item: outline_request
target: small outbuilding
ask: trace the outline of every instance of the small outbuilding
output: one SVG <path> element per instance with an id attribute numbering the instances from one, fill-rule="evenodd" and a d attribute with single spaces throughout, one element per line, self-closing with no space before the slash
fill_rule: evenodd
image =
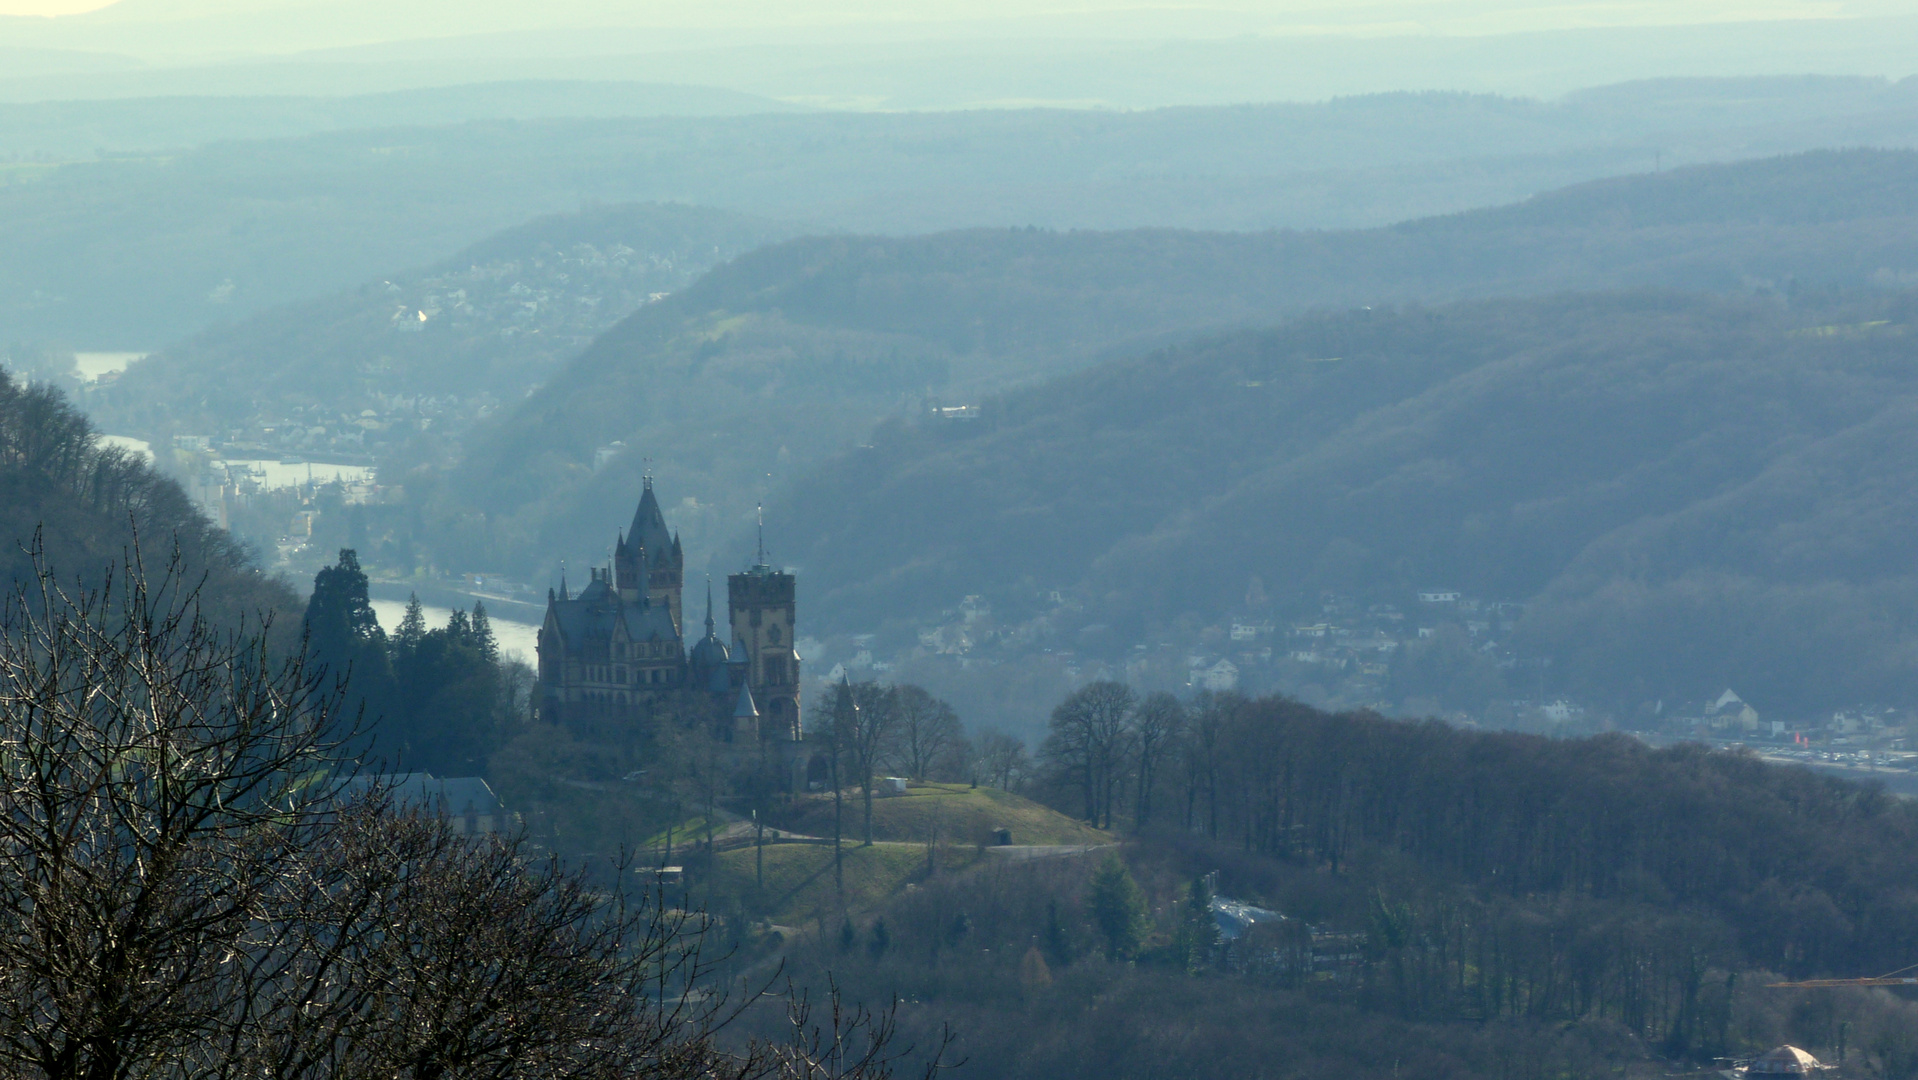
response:
<path id="1" fill-rule="evenodd" d="M 1804 1049 L 1789 1045 L 1783 1045 L 1768 1051 L 1751 1062 L 1743 1071 L 1747 1078 L 1802 1077 L 1812 1076 L 1830 1069 Z"/>

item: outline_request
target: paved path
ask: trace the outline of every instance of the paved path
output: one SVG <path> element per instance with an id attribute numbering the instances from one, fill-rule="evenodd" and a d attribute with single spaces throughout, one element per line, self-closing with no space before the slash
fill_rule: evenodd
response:
<path id="1" fill-rule="evenodd" d="M 1107 843 L 1087 845 L 1006 845 L 989 847 L 986 851 L 1014 862 L 1087 854 L 1092 852 L 1114 848 L 1116 844 Z"/>

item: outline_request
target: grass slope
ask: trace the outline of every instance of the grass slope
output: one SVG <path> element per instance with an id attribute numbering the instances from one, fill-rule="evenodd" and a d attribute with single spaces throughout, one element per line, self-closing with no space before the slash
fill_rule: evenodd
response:
<path id="1" fill-rule="evenodd" d="M 854 913 L 875 910 L 887 900 L 939 874 L 961 873 L 989 857 L 976 847 L 941 846 L 930 855 L 923 844 L 883 843 L 867 846 L 848 841 L 843 848 L 845 891 L 843 906 L 837 894 L 831 845 L 771 844 L 764 849 L 764 885 L 758 883 L 754 850 L 751 846 L 718 853 L 705 883 L 693 885 L 694 900 L 732 898 L 745 908 L 784 926 L 833 921 L 842 911 Z"/>
<path id="2" fill-rule="evenodd" d="M 720 851 L 692 896 L 735 900 L 746 909 L 788 926 L 825 920 L 828 929 L 842 911 L 856 914 L 878 909 L 894 897 L 937 877 L 962 873 L 982 864 L 995 829 L 1011 828 L 1015 845 L 1114 844 L 1116 838 L 1023 797 L 988 788 L 971 788 L 961 784 L 913 785 L 907 794 L 874 800 L 874 845 L 861 844 L 863 806 L 855 796 L 846 800 L 846 840 L 843 845 L 844 903 L 836 889 L 831 842 L 770 844 L 764 848 L 763 885 L 753 846 Z M 812 796 L 776 825 L 785 831 L 829 837 L 832 831 L 831 797 Z"/>
<path id="3" fill-rule="evenodd" d="M 953 844 L 991 844 L 996 829 L 1010 829 L 1014 845 L 1104 844 L 1114 842 L 1114 837 L 1022 796 L 987 787 L 971 788 L 963 784 L 927 784 L 913 784 L 906 794 L 875 798 L 873 806 L 874 840 L 923 843 L 931 836 Z M 831 836 L 833 814 L 830 796 L 809 796 L 781 827 L 808 835 Z M 845 804 L 845 836 L 863 837 L 863 800 L 850 793 Z"/>

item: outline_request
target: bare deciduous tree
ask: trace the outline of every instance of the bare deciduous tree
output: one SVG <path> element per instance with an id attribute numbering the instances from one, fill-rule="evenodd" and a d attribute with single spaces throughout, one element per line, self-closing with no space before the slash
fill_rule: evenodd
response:
<path id="1" fill-rule="evenodd" d="M 965 740 L 963 726 L 956 711 L 946 702 L 934 697 L 922 687 L 911 684 L 902 684 L 893 688 L 890 695 L 894 716 L 894 752 L 892 758 L 906 775 L 915 779 L 930 779 L 935 771 L 961 753 Z"/>
<path id="2" fill-rule="evenodd" d="M 1082 789 L 1086 820 L 1096 827 L 1109 827 L 1122 784 L 1132 730 L 1132 714 L 1138 698 L 1129 687 L 1114 681 L 1094 681 L 1069 696 L 1055 708 L 1049 721 L 1050 731 L 1042 751 L 1047 761 Z"/>
<path id="3" fill-rule="evenodd" d="M 846 727 L 837 740 L 846 757 L 850 775 L 862 788 L 864 816 L 863 843 L 869 847 L 873 842 L 872 810 L 874 794 L 873 785 L 879 765 L 892 751 L 896 738 L 898 715 L 895 690 L 870 682 L 858 684 L 846 684 L 857 709 L 837 711 L 835 719 Z"/>
<path id="4" fill-rule="evenodd" d="M 338 689 L 316 686 L 298 658 L 277 659 L 258 636 L 217 630 L 199 615 L 196 594 L 177 559 L 150 585 L 135 559 L 93 588 L 60 588 L 35 545 L 35 578 L 16 586 L 0 615 L 0 915 L 8 929 L 0 938 L 0 1071 L 13 1075 L 109 1080 L 152 1073 L 153 1061 L 174 1060 L 182 1073 L 209 1073 L 232 1040 L 231 1026 L 256 1014 L 235 974 L 247 949 L 277 950 L 288 868 L 326 835 L 326 807 L 338 788 L 330 757 L 339 740 Z"/>
<path id="5" fill-rule="evenodd" d="M 1132 742 L 1136 760 L 1134 779 L 1136 789 L 1134 801 L 1135 830 L 1144 830 L 1151 818 L 1153 797 L 1164 757 L 1182 735 L 1186 717 L 1184 706 L 1175 696 L 1161 691 L 1148 694 L 1134 713 Z"/>
<path id="6" fill-rule="evenodd" d="M 377 779 L 362 781 L 338 754 L 352 728 L 337 712 L 345 688 L 318 684 L 298 657 L 280 658 L 257 636 L 220 630 L 202 618 L 178 560 L 150 583 L 134 558 L 95 588 L 61 589 L 36 549 L 35 578 L 12 591 L 0 618 L 0 1076 L 31 1080 L 253 1080 L 644 1078 L 718 1080 L 819 1076 L 819 1046 L 868 1045 L 872 1052 L 835 1060 L 833 1077 L 889 1077 L 898 1061 L 890 1018 L 842 1008 L 834 995 L 831 1031 L 807 1027 L 803 1006 L 791 1040 L 723 1046 L 719 1032 L 760 994 L 727 995 L 701 951 L 709 919 L 666 907 L 663 898 L 589 887 L 585 873 L 531 858 L 520 839 L 466 836 L 434 807 L 396 807 Z"/>
<path id="7" fill-rule="evenodd" d="M 990 784 L 1006 791 L 1011 791 L 1029 768 L 1028 753 L 1024 741 L 1002 731 L 988 730 L 979 737 L 976 748 L 975 765 L 980 775 Z"/>

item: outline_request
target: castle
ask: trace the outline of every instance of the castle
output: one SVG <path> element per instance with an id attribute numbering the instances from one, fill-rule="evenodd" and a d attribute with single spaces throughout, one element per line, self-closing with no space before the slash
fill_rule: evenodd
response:
<path id="1" fill-rule="evenodd" d="M 754 566 L 727 578 L 730 646 L 716 634 L 711 585 L 707 584 L 705 634 L 688 648 L 683 623 L 684 555 L 678 536 L 669 532 L 649 475 L 630 527 L 619 535 L 610 566 L 592 568 L 589 585 L 571 596 L 563 580 L 558 591 L 549 590 L 548 606 L 537 640 L 540 718 L 583 734 L 615 735 L 640 729 L 668 700 L 708 711 L 716 733 L 730 742 L 754 738 L 777 748 L 797 787 L 803 787 L 808 760 L 801 723 L 800 660 L 794 649 L 796 579 L 767 565 L 762 547 Z"/>

